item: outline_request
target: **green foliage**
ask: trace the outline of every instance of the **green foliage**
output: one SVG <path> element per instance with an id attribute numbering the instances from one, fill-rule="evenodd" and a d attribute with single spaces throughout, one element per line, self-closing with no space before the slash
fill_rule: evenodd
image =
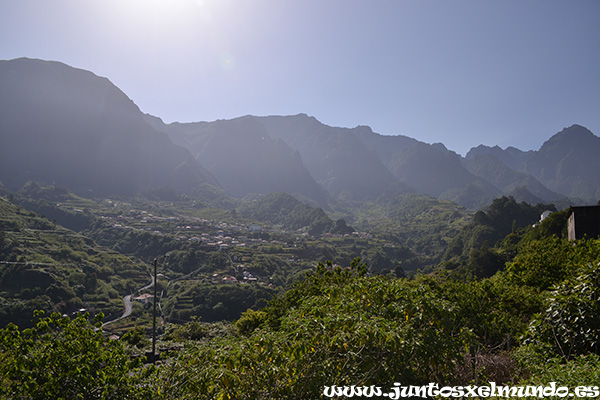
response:
<path id="1" fill-rule="evenodd" d="M 565 210 L 554 212 L 545 218 L 536 228 L 529 231 L 523 238 L 524 241 L 539 239 L 546 237 L 555 236 L 561 238 L 568 238 L 568 228 L 567 230 L 569 214 L 569 209 L 565 209 Z"/>
<path id="2" fill-rule="evenodd" d="M 191 341 L 211 340 L 223 337 L 233 337 L 236 331 L 235 327 L 230 322 L 223 322 L 205 323 L 201 321 L 193 316 L 190 321 L 183 324 L 168 324 L 162 340 L 179 342 L 193 340 Z"/>
<path id="3" fill-rule="evenodd" d="M 330 232 L 334 234 L 349 234 L 353 233 L 354 229 L 351 227 L 349 227 L 344 219 L 339 219 L 335 221 L 335 223 Z"/>
<path id="4" fill-rule="evenodd" d="M 287 229 L 294 230 L 309 227 L 309 234 L 315 236 L 319 236 L 334 226 L 333 222 L 322 209 L 309 206 L 301 202 L 289 194 L 277 192 L 269 194 L 261 197 L 248 204 L 244 204 L 240 209 L 241 214 L 256 220 L 273 225 L 280 225 Z"/>
<path id="5" fill-rule="evenodd" d="M 29 197 L 36 199 L 41 199 L 49 201 L 62 201 L 70 195 L 67 189 L 63 187 L 51 186 L 44 185 L 38 182 L 34 181 L 29 181 L 20 189 L 19 194 L 24 196 Z"/>
<path id="6" fill-rule="evenodd" d="M 102 314 L 95 319 L 96 327 L 88 322 L 88 315 L 81 315 L 73 320 L 53 313 L 50 317 L 41 317 L 34 327 L 20 332 L 16 326 L 11 324 L 0 331 L 0 394 L 4 398 L 41 399 L 132 399 L 141 398 L 142 392 L 137 374 L 133 373 L 135 365 L 125 353 L 121 344 L 116 341 L 107 342 L 98 328 Z"/>
<path id="7" fill-rule="evenodd" d="M 0 302 L 3 306 L 0 312 L 0 326 L 6 326 L 10 321 L 22 327 L 28 327 L 31 323 L 29 316 L 37 309 L 49 312 L 57 311 L 63 314 L 69 314 L 81 308 L 95 307 L 96 312 L 102 312 L 109 316 L 115 312 L 114 307 L 110 304 L 111 300 L 120 301 L 121 297 L 126 294 L 126 287 L 120 285 L 122 279 L 131 278 L 133 283 L 146 281 L 145 268 L 125 256 L 97 245 L 93 240 L 50 222 L 44 217 L 8 202 L 0 197 L 0 225 L 4 226 L 0 248 Z M 102 299 L 92 304 L 83 304 L 90 299 Z M 121 312 L 122 306 L 115 311 Z"/>
<path id="8" fill-rule="evenodd" d="M 160 354 L 165 362 L 156 369 L 138 370 L 133 364 L 123 368 L 133 387 L 130 398 L 145 393 L 161 399 L 222 398 L 319 398 L 325 385 L 409 383 L 467 383 L 472 379 L 550 377 L 520 359 L 532 346 L 519 347 L 524 334 L 536 347 L 536 360 L 551 359 L 554 373 L 560 378 L 571 367 L 582 373 L 585 365 L 596 369 L 598 333 L 598 273 L 592 268 L 600 259 L 600 241 L 567 242 L 561 238 L 564 215 L 556 212 L 533 230 L 529 219 L 538 220 L 541 206 L 531 207 L 507 198 L 499 199 L 487 210 L 477 213 L 469 227 L 457 235 L 466 220 L 464 211 L 454 205 L 412 194 L 390 199 L 376 211 L 365 211 L 353 225 L 377 227 L 369 234 L 340 235 L 350 227 L 340 218 L 335 224 L 318 209 L 288 209 L 283 195 L 271 197 L 292 217 L 311 216 L 301 232 L 320 226 L 340 232 L 320 238 L 265 227 L 259 232 L 244 231 L 244 225 L 194 219 L 187 223 L 184 215 L 199 215 L 196 209 L 177 210 L 175 204 L 142 203 L 150 211 L 141 211 L 133 205 L 111 203 L 103 210 L 57 212 L 58 220 L 81 222 L 87 238 L 2 200 L 0 252 L 16 263 L 0 267 L 0 320 L 25 322 L 18 318 L 33 307 L 49 311 L 78 309 L 91 305 L 118 315 L 122 310 L 121 295 L 133 292 L 149 280 L 145 268 L 131 262 L 128 257 L 95 245 L 91 237 L 115 250 L 147 260 L 169 253 L 160 263 L 163 319 L 158 327 L 164 346 L 186 346 L 179 354 Z M 147 347 L 148 311 L 138 304 L 134 309 L 135 324 L 123 319 L 122 330 L 131 329 L 121 338 L 131 353 Z M 426 265 L 431 268 L 449 242 L 448 253 L 454 255 L 445 263 L 456 270 L 415 275 L 411 270 Z M 256 244 L 219 251 L 209 249 L 205 240 L 221 240 L 227 236 Z M 44 350 L 51 336 L 19 334 L 30 339 L 30 354 Z M 221 284 L 223 276 L 233 276 L 243 282 L 244 270 L 260 279 L 249 284 Z M 507 362 L 504 376 L 482 364 L 484 359 Z M 102 359 L 94 347 L 69 348 L 71 354 L 83 354 Z M 0 355 L 1 373 L 16 359 L 15 351 Z M 16 343 L 13 327 L 2 330 L 3 343 Z M 44 364 L 18 364 L 22 374 L 44 368 Z M 15 370 L 0 382 L 15 386 L 20 377 Z M 101 345 L 121 358 L 123 346 L 110 343 Z M 57 316 L 54 332 L 63 332 L 69 323 Z M 268 303 L 281 289 L 272 286 L 294 283 L 288 290 Z M 507 356 L 509 350 L 520 363 L 516 371 Z M 68 379 L 68 370 L 58 370 L 55 380 Z M 406 268 L 412 280 L 393 278 L 392 270 L 400 277 Z M 68 208 L 37 202 L 47 210 Z M 76 334 L 88 341 L 87 327 Z M 226 217 L 235 220 L 240 216 L 229 211 Z M 298 279 L 309 267 L 312 272 Z"/>
<path id="9" fill-rule="evenodd" d="M 469 346 L 473 338 L 469 329 L 460 324 L 458 307 L 424 282 L 365 276 L 366 267 L 357 261 L 348 269 L 323 265 L 262 311 L 245 313 L 236 325 L 246 336 L 231 339 L 223 338 L 198 344 L 197 349 L 180 355 L 171 372 L 181 384 L 177 386 L 177 396 L 181 398 L 192 392 L 199 398 L 272 399 L 294 399 L 319 398 L 325 385 L 384 385 L 399 381 L 404 383 L 453 382 L 453 371 L 461 361 L 465 346 Z"/>
<path id="10" fill-rule="evenodd" d="M 405 271 L 411 271 L 422 270 L 436 266 L 440 261 L 449 244 L 462 228 L 466 225 L 468 213 L 464 208 L 448 201 L 441 201 L 429 196 L 406 193 L 381 197 L 377 203 L 367 203 L 356 212 L 356 222 L 351 223 L 358 230 L 372 232 L 373 237 L 369 239 L 369 245 L 377 238 L 381 238 L 407 250 L 397 261 Z M 368 259 L 361 254 L 362 259 Z M 392 264 L 391 269 L 396 266 Z"/>
<path id="11" fill-rule="evenodd" d="M 262 325 L 264 325 L 268 318 L 268 314 L 263 311 L 255 311 L 251 309 L 247 309 L 235 323 L 236 327 L 241 334 L 249 334 Z"/>
<path id="12" fill-rule="evenodd" d="M 598 240 L 584 240 L 573 242 L 553 236 L 537 240 L 525 241 L 519 247 L 519 251 L 513 262 L 507 266 L 508 277 L 516 283 L 538 288 L 542 290 L 548 289 L 554 285 L 559 284 L 565 279 L 576 274 L 579 269 L 589 263 L 596 263 L 600 258 L 600 245 Z"/>
<path id="13" fill-rule="evenodd" d="M 546 307 L 541 314 L 531 322 L 530 333 L 532 340 L 550 344 L 554 346 L 556 353 L 568 360 L 574 356 L 592 353 L 600 355 L 599 345 L 600 341 L 600 264 L 588 264 L 579 271 L 578 275 L 567 280 L 558 286 L 548 294 Z"/>
<path id="14" fill-rule="evenodd" d="M 529 227 L 539 220 L 541 213 L 546 210 L 554 210 L 555 206 L 538 204 L 534 207 L 524 202 L 518 203 L 511 197 L 503 197 L 493 201 L 491 205 L 483 211 L 479 211 L 473 216 L 473 221 L 462 230 L 450 243 L 444 257 L 444 261 L 450 269 L 461 268 L 463 274 L 481 277 L 491 276 L 497 271 L 503 269 L 505 262 L 514 255 L 510 250 L 501 247 L 497 250 L 492 249 L 508 235 L 515 235 L 519 229 Z"/>
<path id="15" fill-rule="evenodd" d="M 480 249 L 473 249 L 470 255 L 467 270 L 477 277 L 491 277 L 498 271 L 503 270 L 506 261 L 495 251 L 491 249 L 484 243 Z"/>
<path id="16" fill-rule="evenodd" d="M 210 322 L 226 320 L 232 321 L 240 317 L 243 312 L 250 308 L 258 308 L 265 305 L 267 300 L 271 299 L 277 291 L 264 286 L 252 284 L 239 285 L 235 284 L 217 285 L 210 283 L 193 283 L 185 290 L 181 290 L 166 302 L 165 311 L 172 322 L 185 322 L 192 316 L 199 318 L 203 321 Z"/>
<path id="17" fill-rule="evenodd" d="M 121 339 L 123 342 L 136 347 L 139 349 L 142 349 L 150 345 L 150 341 L 147 337 L 144 329 L 140 327 L 136 327 L 123 335 Z"/>
<path id="18" fill-rule="evenodd" d="M 575 388 L 581 386 L 595 387 L 595 393 L 591 391 L 586 396 L 589 398 L 597 398 L 600 393 L 598 390 L 598 383 L 600 380 L 600 357 L 596 354 L 590 354 L 571 357 L 569 360 L 555 354 L 551 346 L 536 344 L 529 344 L 520 347 L 513 352 L 512 356 L 521 372 L 521 375 L 525 377 L 518 382 L 519 385 L 548 386 L 551 382 L 555 382 L 560 386 L 566 386 L 571 388 Z"/>
<path id="19" fill-rule="evenodd" d="M 504 274 L 498 274 L 491 278 L 473 281 L 466 281 L 451 279 L 442 275 L 434 276 L 420 276 L 415 279 L 428 287 L 429 291 L 434 292 L 456 305 L 457 311 L 456 315 L 460 322 L 461 326 L 471 330 L 477 339 L 477 345 L 487 349 L 506 348 L 514 345 L 518 345 L 519 339 L 527 330 L 529 322 L 533 315 L 542 309 L 543 299 L 534 289 L 524 286 L 519 286 L 507 280 Z"/>

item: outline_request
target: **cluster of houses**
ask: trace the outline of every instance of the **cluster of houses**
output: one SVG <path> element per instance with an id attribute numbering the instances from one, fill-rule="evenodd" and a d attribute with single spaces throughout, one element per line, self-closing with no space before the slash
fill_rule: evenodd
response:
<path id="1" fill-rule="evenodd" d="M 249 283 L 260 283 L 258 278 L 248 271 L 244 270 L 242 274 L 241 280 L 233 276 L 227 275 L 221 277 L 219 274 L 213 274 L 213 282 L 216 283 L 228 284 Z M 239 265 L 238 268 L 244 268 L 244 265 Z"/>
<path id="2" fill-rule="evenodd" d="M 200 250 L 226 250 L 236 247 L 245 247 L 255 244 L 282 244 L 279 242 L 266 240 L 258 238 L 248 238 L 247 234 L 259 232 L 264 228 L 255 224 L 237 224 L 191 217 L 186 219 L 183 225 L 181 219 L 174 217 L 160 217 L 146 211 L 131 210 L 125 215 L 105 215 L 101 217 L 111 222 L 113 228 L 125 230 L 144 230 L 158 235 L 167 234 L 174 234 L 177 240 L 197 243 Z M 173 231 L 165 232 L 161 231 L 160 224 L 165 222 L 178 222 Z"/>

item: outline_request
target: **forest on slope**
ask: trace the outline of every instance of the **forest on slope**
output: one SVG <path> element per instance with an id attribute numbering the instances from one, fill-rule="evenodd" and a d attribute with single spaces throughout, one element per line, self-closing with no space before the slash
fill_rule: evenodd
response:
<path id="1" fill-rule="evenodd" d="M 596 204 L 600 191 L 597 172 L 600 139 L 584 127 L 573 125 L 552 136 L 538 151 L 477 147 L 464 158 L 438 144 L 427 144 L 404 136 L 384 137 L 363 126 L 351 129 L 326 126 L 308 115 L 239 118 L 227 121 L 164 124 L 160 119 L 142 114 L 138 107 L 107 79 L 59 63 L 24 59 L 0 63 L 0 394 L 7 398 L 317 398 L 331 385 L 389 386 L 394 383 L 467 385 L 490 381 L 512 384 L 559 382 L 571 386 L 596 384 L 600 375 L 597 343 L 600 335 L 599 282 L 600 241 L 596 238 L 567 242 L 565 229 L 569 205 Z M 161 363 L 150 364 L 153 288 L 158 293 L 158 347 Z M 157 281 L 152 277 L 153 264 L 158 266 Z M 539 214 L 553 211 L 542 223 Z"/>
<path id="2" fill-rule="evenodd" d="M 118 316 L 123 296 L 148 293 L 141 288 L 148 286 L 153 260 L 161 258 L 161 272 L 165 277 L 158 280 L 163 299 L 164 320 L 184 322 L 198 316 L 205 321 L 234 320 L 246 309 L 258 307 L 289 286 L 320 262 L 330 261 L 338 265 L 348 265 L 357 256 L 369 264 L 369 273 L 411 277 L 419 270 L 432 270 L 441 261 L 448 242 L 468 221 L 468 213 L 455 205 L 419 195 L 407 195 L 403 202 L 388 208 L 386 204 L 371 207 L 358 219 L 356 227 L 349 226 L 343 218 L 331 219 L 322 209 L 309 206 L 284 193 L 249 198 L 230 211 L 211 208 L 189 197 L 175 196 L 168 201 L 139 197 L 133 200 L 87 199 L 75 195 L 63 188 L 30 182 L 18 192 L 4 191 L 2 246 L 0 246 L 0 269 L 7 277 L 0 289 L 7 301 L 2 326 L 10 322 L 29 323 L 28 317 L 36 309 L 70 314 L 82 308 L 105 313 L 105 322 Z M 60 268 L 64 277 L 59 283 L 64 289 L 61 296 L 47 297 L 48 285 L 42 280 L 34 291 L 25 290 L 19 282 L 14 283 L 14 290 L 8 290 L 9 269 L 32 275 L 45 268 Z M 88 290 L 75 277 L 80 275 L 99 277 L 106 285 Z M 107 260 L 111 267 L 88 265 L 104 253 L 118 255 L 121 259 Z M 140 318 L 139 325 L 148 325 L 148 312 L 135 304 L 133 318 Z M 94 292 L 101 288 L 107 295 L 103 303 Z M 253 284 L 222 287 L 227 282 Z M 33 230 L 29 226 L 45 226 L 45 232 Z M 132 275 L 130 264 L 134 264 L 136 273 Z M 21 319 L 11 320 L 17 313 Z M 76 238 L 87 246 L 82 248 Z"/>
<path id="3" fill-rule="evenodd" d="M 0 344 L 3 356 L 0 368 L 2 396 L 25 398 L 52 398 L 67 394 L 71 398 L 84 393 L 92 398 L 234 399 L 294 399 L 321 398 L 329 387 L 355 385 L 389 393 L 395 381 L 408 385 L 453 385 L 464 393 L 466 386 L 490 382 L 500 385 L 530 385 L 541 388 L 553 382 L 572 391 L 585 385 L 584 396 L 598 397 L 600 313 L 597 298 L 600 288 L 600 239 L 589 239 L 570 242 L 556 235 L 546 235 L 545 222 L 522 233 L 517 253 L 504 270 L 483 279 L 458 279 L 450 273 L 420 274 L 411 279 L 367 275 L 368 267 L 356 259 L 346 269 L 329 263 L 321 264 L 261 310 L 248 310 L 234 323 L 204 323 L 197 321 L 167 326 L 158 343 L 161 363 L 144 365 L 144 352 L 151 345 L 140 330 L 132 330 L 119 341 L 108 341 L 83 314 L 73 320 L 56 315 L 38 315 L 35 326 L 19 333 L 13 324 L 0 331 Z"/>

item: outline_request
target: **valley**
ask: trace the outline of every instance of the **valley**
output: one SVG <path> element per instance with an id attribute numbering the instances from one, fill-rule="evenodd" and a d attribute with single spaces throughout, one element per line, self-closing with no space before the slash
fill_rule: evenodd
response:
<path id="1" fill-rule="evenodd" d="M 167 123 L 143 111 L 108 79 L 55 61 L 18 59 L 0 62 L 0 355 L 0 395 L 24 394 L 22 398 L 55 398 L 63 386 L 91 376 L 89 384 L 117 392 L 116 398 L 267 398 L 319 398 L 325 385 L 372 385 L 393 382 L 467 384 L 480 381 L 514 383 L 567 381 L 569 385 L 597 384 L 600 368 L 600 312 L 599 305 L 600 241 L 595 233 L 571 242 L 566 228 L 574 206 L 600 207 L 600 137 L 576 123 L 552 135 L 538 150 L 477 146 L 463 158 L 440 143 L 428 144 L 404 135 L 384 136 L 365 126 L 346 128 L 328 126 L 305 114 L 285 116 L 248 116 L 211 122 Z M 158 309 L 157 341 L 152 341 L 154 304 Z M 158 360 L 148 350 L 158 344 Z M 31 397 L 29 391 L 47 391 Z"/>
<path id="2" fill-rule="evenodd" d="M 105 199 L 84 199 L 60 188 L 31 183 L 20 192 L 8 194 L 3 201 L 11 208 L 9 200 L 36 213 L 29 217 L 21 215 L 18 222 L 23 226 L 33 224 L 30 219 L 34 218 L 101 248 L 98 252 L 114 252 L 138 267 L 135 277 L 120 269 L 125 266 L 114 264 L 115 277 L 104 276 L 110 307 L 92 301 L 89 293 L 73 291 L 56 299 L 47 310 L 58 309 L 62 313 L 71 313 L 81 309 L 101 311 L 106 315 L 105 321 L 114 320 L 122 313 L 117 304 L 126 294 L 135 297 L 152 291 L 147 285 L 153 260 L 158 258 L 160 274 L 158 282 L 163 322 L 187 322 L 193 316 L 207 322 L 236 319 L 248 308 L 260 309 L 272 298 L 288 288 L 318 263 L 332 262 L 332 266 L 347 266 L 357 257 L 369 263 L 371 273 L 396 276 L 412 276 L 418 271 L 432 270 L 440 261 L 449 241 L 469 220 L 469 213 L 452 204 L 421 196 L 407 196 L 403 213 L 400 206 L 393 209 L 358 213 L 356 229 L 339 220 L 336 224 L 317 209 L 305 206 L 286 194 L 275 194 L 238 203 L 239 207 L 229 210 L 204 207 L 194 199 L 183 197 L 173 201 L 155 201 L 142 198 L 127 200 Z M 87 259 L 67 248 L 48 255 L 30 239 L 24 244 L 23 237 L 7 229 L 4 235 L 3 259 L 6 267 L 10 262 L 19 263 L 26 268 L 40 268 L 42 259 L 50 265 L 64 262 L 63 285 L 74 288 L 76 282 L 72 277 Z M 112 330 L 124 331 L 133 325 L 149 327 L 150 314 L 141 302 L 134 302 L 132 317 L 110 324 Z M 294 208 L 296 214 L 287 213 L 282 221 L 272 216 Z M 17 206 L 12 213 L 19 215 L 28 213 Z M 38 289 L 40 296 L 49 289 L 42 287 Z M 23 253 L 22 246 L 26 246 L 29 255 Z M 28 234 L 38 236 L 29 229 Z M 56 231 L 46 229 L 45 234 Z M 12 295 L 14 301 L 21 297 Z"/>

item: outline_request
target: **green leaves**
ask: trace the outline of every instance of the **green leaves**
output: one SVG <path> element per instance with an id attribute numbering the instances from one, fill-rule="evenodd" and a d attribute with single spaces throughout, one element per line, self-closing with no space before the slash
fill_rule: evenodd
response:
<path id="1" fill-rule="evenodd" d="M 13 324 L 0 332 L 0 396 L 31 398 L 77 398 L 83 396 L 94 399 L 130 398 L 187 399 L 296 399 L 319 398 L 325 386 L 338 385 L 383 386 L 397 382 L 405 384 L 466 384 L 469 379 L 520 379 L 530 373 L 546 378 L 552 377 L 535 366 L 550 358 L 555 376 L 564 377 L 572 366 L 586 381 L 597 376 L 597 345 L 600 340 L 600 265 L 588 261 L 600 256 L 600 241 L 569 243 L 556 239 L 530 242 L 512 268 L 491 278 L 468 282 L 453 280 L 449 274 L 419 275 L 412 280 L 366 275 L 367 267 L 356 258 L 348 268 L 319 263 L 314 271 L 260 311 L 247 310 L 237 322 L 215 330 L 215 325 L 194 321 L 168 332 L 161 340 L 185 341 L 185 348 L 165 359 L 163 364 L 142 368 L 129 360 L 120 343 L 106 341 L 85 315 L 74 319 L 40 314 L 34 327 L 20 332 Z M 543 291 L 534 281 L 532 271 L 547 271 L 548 284 L 564 277 L 552 290 Z M 527 331 L 535 347 L 527 346 L 514 352 L 520 336 Z M 523 369 L 518 376 L 508 353 L 509 345 Z M 132 333 L 124 339 L 131 342 L 141 337 L 141 331 Z M 501 361 L 506 366 L 494 375 L 494 363 Z M 553 265 L 562 275 L 550 275 Z M 568 361 L 560 365 L 557 354 Z M 529 354 L 534 361 L 522 362 Z M 595 370 L 585 373 L 585 365 Z"/>
<path id="2" fill-rule="evenodd" d="M 236 324 L 243 335 L 215 337 L 193 343 L 177 357 L 158 369 L 157 381 L 152 383 L 155 392 L 160 388 L 163 398 L 250 399 L 296 399 L 319 398 L 325 385 L 381 385 L 398 381 L 412 383 L 452 381 L 455 367 L 462 359 L 463 349 L 472 343 L 473 334 L 461 325 L 459 309 L 428 281 L 422 280 L 413 281 L 364 276 L 364 266 L 357 259 L 350 269 L 321 265 L 282 297 L 261 311 L 247 311 Z"/>
<path id="3" fill-rule="evenodd" d="M 549 293 L 547 300 L 547 308 L 530 324 L 530 334 L 534 340 L 541 341 L 554 345 L 557 351 L 564 359 L 569 359 L 574 355 L 593 353 L 600 355 L 600 265 L 596 264 L 589 264 L 582 268 L 579 275 L 562 283 Z"/>
<path id="4" fill-rule="evenodd" d="M 519 252 L 512 263 L 509 264 L 507 269 L 509 277 L 516 283 L 533 287 L 543 290 L 550 288 L 553 284 L 558 284 L 568 276 L 573 274 L 580 261 L 572 244 L 565 239 L 560 239 L 555 236 L 526 242 L 519 248 Z"/>
<path id="5" fill-rule="evenodd" d="M 107 342 L 102 336 L 102 332 L 89 323 L 87 315 L 80 315 L 72 320 L 55 313 L 48 317 L 38 314 L 39 319 L 34 327 L 20 332 L 16 326 L 11 324 L 0 331 L 0 394 L 3 398 L 52 399 L 120 399 L 135 398 L 142 393 L 136 385 L 135 364 L 125 355 L 122 345 L 118 342 Z M 93 321 L 98 323 L 102 315 Z"/>

